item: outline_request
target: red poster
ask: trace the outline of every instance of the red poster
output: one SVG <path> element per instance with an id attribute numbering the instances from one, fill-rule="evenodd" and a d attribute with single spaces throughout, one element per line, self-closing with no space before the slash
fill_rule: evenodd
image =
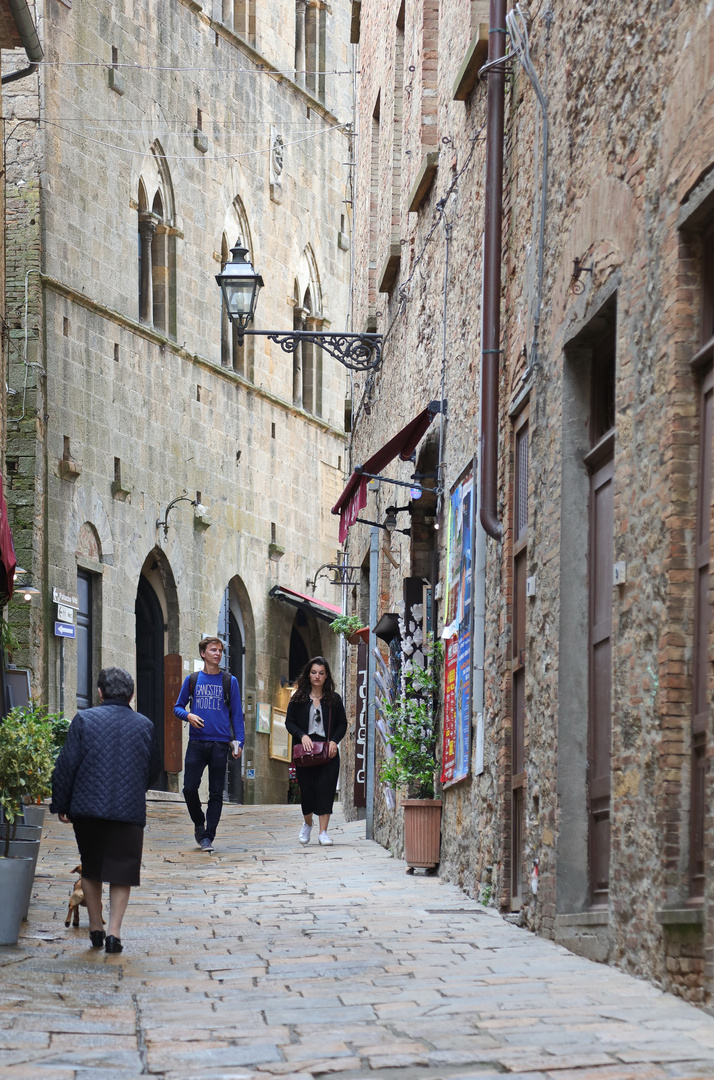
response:
<path id="1" fill-rule="evenodd" d="M 457 719 L 456 700 L 456 689 L 458 658 L 458 635 L 454 635 L 445 642 L 445 662 L 444 667 L 445 677 L 443 740 L 441 782 L 446 784 L 453 779 L 456 766 L 456 723 Z"/>

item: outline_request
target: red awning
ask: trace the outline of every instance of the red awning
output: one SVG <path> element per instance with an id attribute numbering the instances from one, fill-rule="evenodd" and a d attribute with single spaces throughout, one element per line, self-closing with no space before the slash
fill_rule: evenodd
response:
<path id="1" fill-rule="evenodd" d="M 312 596 L 295 591 L 284 586 L 275 585 L 269 592 L 270 597 L 282 601 L 309 612 L 322 619 L 331 622 L 342 613 L 341 607 L 318 599 Z"/>
<path id="2" fill-rule="evenodd" d="M 403 460 L 409 460 L 429 427 L 433 419 L 441 410 L 441 402 L 433 401 L 405 427 L 362 465 L 353 471 L 338 501 L 332 509 L 332 513 L 340 515 L 339 541 L 343 543 L 347 535 L 348 530 L 355 522 L 361 510 L 366 506 L 368 477 L 362 474 L 378 475 L 397 455 Z"/>
<path id="3" fill-rule="evenodd" d="M 0 475 L 0 598 L 5 597 L 9 600 L 13 595 L 14 575 L 17 562 L 14 550 L 12 535 L 9 525 L 6 502 L 4 497 L 2 477 Z"/>

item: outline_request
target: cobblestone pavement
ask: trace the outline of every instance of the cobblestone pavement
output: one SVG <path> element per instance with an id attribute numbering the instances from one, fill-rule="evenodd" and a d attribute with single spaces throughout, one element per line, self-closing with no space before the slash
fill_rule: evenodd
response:
<path id="1" fill-rule="evenodd" d="M 65 930 L 64 920 L 76 857 L 72 831 L 53 818 L 46 827 L 33 904 L 18 947 L 0 949 L 0 1076 L 23 1080 L 127 1080 L 148 1074 L 170 1080 L 232 1080 L 391 1077 L 395 1080 L 510 1076 L 512 1080 L 655 1080 L 714 1077 L 714 1018 L 622 973 L 583 959 L 507 923 L 435 877 L 406 877 L 404 864 L 364 838 L 364 825 L 334 818 L 333 849 L 297 845 L 300 815 L 297 807 L 225 807 L 214 855 L 198 852 L 183 805 L 153 801 L 146 835 L 144 883 L 133 895 L 123 930 L 124 954 L 112 957 L 89 948 L 86 909 L 80 930 Z"/>

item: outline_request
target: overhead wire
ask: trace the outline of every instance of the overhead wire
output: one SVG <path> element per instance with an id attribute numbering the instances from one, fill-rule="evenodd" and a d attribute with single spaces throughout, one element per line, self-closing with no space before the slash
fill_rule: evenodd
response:
<path id="1" fill-rule="evenodd" d="M 37 119 L 38 122 L 103 148 L 144 158 L 149 150 L 135 150 L 109 143 L 104 140 L 91 137 L 81 132 L 65 127 L 54 121 L 42 117 Z M 270 153 L 272 148 L 268 146 L 248 151 L 212 155 L 199 153 L 181 155 L 162 153 L 161 157 L 166 160 L 237 160 L 253 156 Z M 343 129 L 347 126 L 342 123 L 323 128 L 302 138 L 288 140 L 283 143 L 284 148 L 297 145 L 309 141 L 329 132 Z M 136 134 L 146 134 L 142 129 L 137 129 Z"/>

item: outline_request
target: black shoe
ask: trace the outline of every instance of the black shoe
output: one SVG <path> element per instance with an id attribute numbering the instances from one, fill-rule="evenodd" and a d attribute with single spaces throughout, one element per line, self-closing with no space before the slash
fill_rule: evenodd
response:
<path id="1" fill-rule="evenodd" d="M 90 941 L 93 948 L 101 948 L 105 941 L 105 931 L 101 930 L 97 930 L 93 931 L 91 929 L 89 934 L 90 938 Z"/>
<path id="2" fill-rule="evenodd" d="M 113 935 L 106 936 L 105 947 L 106 952 L 110 954 L 120 953 L 124 950 L 120 939 Z"/>
<path id="3" fill-rule="evenodd" d="M 197 845 L 201 846 L 200 845 L 205 833 L 205 826 L 196 826 L 194 830 L 194 834 Z"/>

